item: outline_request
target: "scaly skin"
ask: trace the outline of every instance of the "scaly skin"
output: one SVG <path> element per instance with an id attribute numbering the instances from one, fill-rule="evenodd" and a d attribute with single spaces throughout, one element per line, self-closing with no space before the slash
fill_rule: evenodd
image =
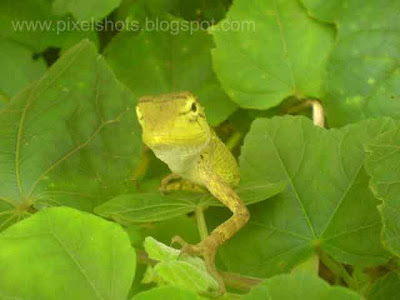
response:
<path id="1" fill-rule="evenodd" d="M 219 200 L 233 212 L 233 216 L 213 230 L 208 237 L 196 245 L 190 245 L 177 235 L 172 241 L 182 245 L 182 251 L 190 254 L 203 256 L 208 270 L 219 282 L 221 295 L 225 290 L 224 284 L 215 266 L 215 257 L 218 247 L 228 240 L 248 222 L 250 216 L 246 207 L 233 189 L 239 182 L 239 170 L 235 159 L 227 148 L 219 139 L 207 123 L 203 109 L 190 92 L 183 92 L 178 94 L 165 94 L 157 96 L 148 96 L 140 99 L 137 108 L 137 115 L 143 130 L 143 141 L 154 152 L 156 156 L 167 164 L 173 173 L 162 181 L 162 188 L 166 187 L 169 181 L 179 177 L 206 188 Z"/>

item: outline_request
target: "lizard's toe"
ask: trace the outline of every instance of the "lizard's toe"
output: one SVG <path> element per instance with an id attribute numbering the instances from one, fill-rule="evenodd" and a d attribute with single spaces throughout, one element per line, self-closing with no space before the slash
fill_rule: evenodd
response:
<path id="1" fill-rule="evenodd" d="M 171 241 L 171 245 L 173 244 L 177 244 L 181 245 L 181 254 L 186 253 L 192 255 L 196 255 L 198 256 L 203 255 L 204 251 L 202 247 L 199 246 L 199 244 L 195 245 L 190 244 L 185 241 L 179 236 L 174 236 Z"/>

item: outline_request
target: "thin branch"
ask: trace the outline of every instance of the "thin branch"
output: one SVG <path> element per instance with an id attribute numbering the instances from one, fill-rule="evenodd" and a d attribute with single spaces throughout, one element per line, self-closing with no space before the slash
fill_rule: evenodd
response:
<path id="1" fill-rule="evenodd" d="M 208 236 L 208 231 L 205 219 L 204 213 L 204 209 L 201 205 L 197 205 L 199 206 L 196 206 L 195 213 L 196 221 L 199 232 L 200 238 L 202 241 L 206 239 Z"/>
<path id="2" fill-rule="evenodd" d="M 322 263 L 338 277 L 343 279 L 343 280 L 347 285 L 350 288 L 356 291 L 358 291 L 358 285 L 356 281 L 351 276 L 344 267 L 344 266 L 333 259 L 327 254 L 323 251 L 319 251 L 319 257 Z"/>
<path id="3" fill-rule="evenodd" d="M 314 125 L 321 127 L 325 127 L 325 116 L 323 107 L 320 101 L 318 100 L 312 99 L 308 99 L 297 105 L 291 108 L 287 111 L 289 114 L 293 114 L 298 112 L 306 108 L 311 107 L 313 112 L 313 121 Z"/>
<path id="4" fill-rule="evenodd" d="M 150 164 L 149 151 L 150 149 L 146 146 L 144 146 L 142 151 L 141 156 L 139 163 L 137 167 L 133 172 L 131 176 L 131 181 L 138 183 L 146 174 L 148 170 Z"/>
<path id="5" fill-rule="evenodd" d="M 307 100 L 306 102 L 312 107 L 313 113 L 313 119 L 314 125 L 319 126 L 323 128 L 325 125 L 325 121 L 324 110 L 322 105 L 320 101 L 316 100 Z"/>
<path id="6" fill-rule="evenodd" d="M 226 143 L 227 148 L 232 151 L 239 143 L 241 140 L 243 136 L 243 133 L 237 131 L 233 133 Z"/>
<path id="7" fill-rule="evenodd" d="M 247 292 L 253 287 L 262 283 L 263 279 L 253 277 L 245 276 L 233 273 L 227 272 L 220 272 L 221 275 L 226 285 L 241 291 Z M 144 264 L 152 266 L 157 265 L 158 261 L 149 258 L 147 254 L 144 250 L 136 250 L 137 256 L 137 260 L 139 264 Z"/>
<path id="8" fill-rule="evenodd" d="M 259 278 L 240 275 L 238 274 L 227 272 L 220 272 L 221 275 L 226 285 L 239 290 L 246 292 L 250 291 L 254 286 L 261 284 L 264 280 Z"/>

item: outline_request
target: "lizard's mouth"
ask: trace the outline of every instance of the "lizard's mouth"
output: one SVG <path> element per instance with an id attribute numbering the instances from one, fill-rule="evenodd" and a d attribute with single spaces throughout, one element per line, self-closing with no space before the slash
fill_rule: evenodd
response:
<path id="1" fill-rule="evenodd" d="M 201 135 L 186 137 L 181 137 L 166 135 L 152 135 L 151 137 L 143 136 L 143 141 L 149 148 L 154 149 L 161 150 L 178 147 L 179 148 L 183 147 L 194 148 L 202 148 L 208 144 L 209 138 L 206 134 Z"/>

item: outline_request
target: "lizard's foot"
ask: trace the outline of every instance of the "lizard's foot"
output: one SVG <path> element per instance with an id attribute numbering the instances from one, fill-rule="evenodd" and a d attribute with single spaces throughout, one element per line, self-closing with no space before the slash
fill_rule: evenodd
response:
<path id="1" fill-rule="evenodd" d="M 164 194 L 168 193 L 169 189 L 170 190 L 168 187 L 171 183 L 171 182 L 180 178 L 182 178 L 178 175 L 173 173 L 169 174 L 169 175 L 162 179 L 159 189 L 160 192 Z"/>
<path id="2" fill-rule="evenodd" d="M 223 294 L 226 292 L 225 285 L 221 276 L 217 270 L 215 264 L 215 258 L 217 247 L 210 236 L 204 240 L 199 243 L 195 245 L 190 244 L 185 241 L 179 236 L 174 236 L 171 241 L 171 244 L 177 243 L 177 244 L 181 245 L 181 254 L 185 253 L 198 256 L 203 256 L 207 270 L 214 278 L 219 284 L 218 296 Z"/>
<path id="3" fill-rule="evenodd" d="M 204 251 L 203 250 L 201 246 L 199 244 L 195 245 L 190 244 L 185 241 L 179 236 L 174 236 L 171 241 L 171 245 L 177 243 L 175 244 L 179 244 L 181 247 L 181 254 L 182 254 L 186 253 L 191 255 L 202 256 Z"/>
<path id="4" fill-rule="evenodd" d="M 203 193 L 207 191 L 202 187 L 198 185 L 187 180 L 180 178 L 182 177 L 176 174 L 172 173 L 162 179 L 161 184 L 158 190 L 162 192 L 160 193 L 166 194 L 171 191 L 177 191 L 181 190 L 190 191 L 198 193 Z"/>

